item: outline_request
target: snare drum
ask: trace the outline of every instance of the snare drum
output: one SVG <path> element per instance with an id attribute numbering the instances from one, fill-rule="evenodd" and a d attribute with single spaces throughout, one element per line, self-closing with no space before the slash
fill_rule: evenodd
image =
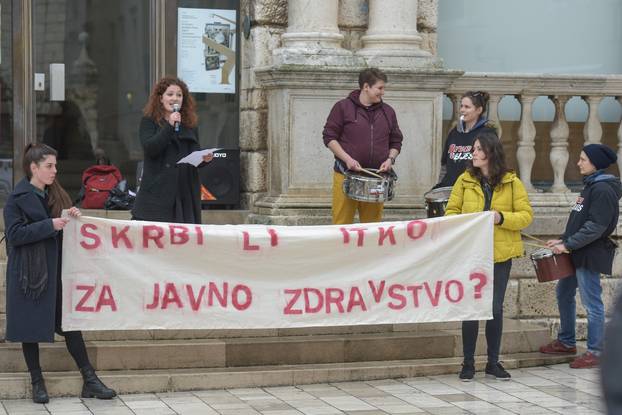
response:
<path id="1" fill-rule="evenodd" d="M 451 186 L 447 187 L 442 187 L 430 190 L 424 194 L 425 203 L 427 215 L 428 218 L 439 217 L 444 216 L 446 207 L 452 190 Z"/>
<path id="2" fill-rule="evenodd" d="M 546 282 L 565 278 L 570 276 L 575 275 L 575 268 L 572 262 L 569 254 L 565 253 L 559 254 L 554 254 L 549 248 L 543 248 L 536 251 L 531 254 L 531 259 L 535 269 L 537 278 L 539 282 Z"/>
<path id="3" fill-rule="evenodd" d="M 396 175 L 388 173 L 379 173 L 383 178 L 379 178 L 353 172 L 348 170 L 344 173 L 345 177 L 342 188 L 344 193 L 348 198 L 359 201 L 381 203 L 392 200 L 394 196 L 394 184 L 397 179 Z M 378 170 L 371 169 L 367 169 L 376 172 Z"/>

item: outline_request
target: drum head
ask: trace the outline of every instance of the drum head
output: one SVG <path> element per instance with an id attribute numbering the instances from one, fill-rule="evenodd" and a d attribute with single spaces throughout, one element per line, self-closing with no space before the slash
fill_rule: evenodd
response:
<path id="1" fill-rule="evenodd" d="M 542 248 L 535 251 L 531 254 L 531 259 L 536 260 L 551 257 L 553 256 L 553 252 L 548 248 Z"/>
<path id="2" fill-rule="evenodd" d="M 442 187 L 430 190 L 424 194 L 425 200 L 431 202 L 439 202 L 448 201 L 452 190 L 451 186 L 446 187 Z"/>

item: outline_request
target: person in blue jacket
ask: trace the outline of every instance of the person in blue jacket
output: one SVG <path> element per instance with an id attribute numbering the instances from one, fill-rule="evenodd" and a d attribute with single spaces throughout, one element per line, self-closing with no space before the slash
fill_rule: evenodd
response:
<path id="1" fill-rule="evenodd" d="M 600 278 L 600 274 L 611 274 L 613 261 L 617 245 L 609 238 L 618 225 L 619 209 L 619 201 L 622 195 L 622 188 L 619 178 L 603 171 L 617 160 L 617 155 L 613 150 L 603 144 L 590 144 L 583 147 L 577 164 L 583 177 L 584 187 L 572 209 L 564 233 L 560 239 L 550 240 L 546 242 L 555 254 L 570 253 L 576 271 L 575 275 L 558 281 L 556 290 L 560 319 L 560 328 L 557 339 L 540 348 L 540 352 L 555 354 L 576 354 L 575 328 L 576 318 L 576 292 L 578 288 L 582 303 L 587 312 L 588 327 L 587 340 L 587 351 L 570 362 L 570 368 L 586 368 L 598 366 L 602 350 L 605 325 L 605 316 Z"/>
<path id="2" fill-rule="evenodd" d="M 23 166 L 25 178 L 18 182 L 8 199 L 3 211 L 5 227 L 7 255 L 6 290 L 6 341 L 21 342 L 26 364 L 30 373 L 32 386 L 32 398 L 35 403 L 47 403 L 49 399 L 42 374 L 39 359 L 39 342 L 53 342 L 55 332 L 64 337 L 67 348 L 79 368 L 84 380 L 81 397 L 107 399 L 116 396 L 116 392 L 104 385 L 96 375 L 88 357 L 81 331 L 63 331 L 61 327 L 62 310 L 61 263 L 62 230 L 71 219 L 60 217 L 63 209 L 67 209 L 70 216 L 76 217 L 80 215 L 80 210 L 72 206 L 71 199 L 56 179 L 56 150 L 44 144 L 30 144 L 24 149 Z"/>

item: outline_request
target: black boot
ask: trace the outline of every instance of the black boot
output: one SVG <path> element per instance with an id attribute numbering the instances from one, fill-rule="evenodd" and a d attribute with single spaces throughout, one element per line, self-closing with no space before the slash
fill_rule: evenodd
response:
<path id="1" fill-rule="evenodd" d="M 32 388 L 32 398 L 34 403 L 39 403 L 44 404 L 49 402 L 49 398 L 44 381 L 42 374 L 40 369 L 30 371 Z"/>
<path id="2" fill-rule="evenodd" d="M 88 365 L 80 369 L 84 382 L 81 397 L 84 398 L 110 399 L 116 396 L 116 392 L 112 389 L 108 388 L 97 376 L 92 366 Z"/>

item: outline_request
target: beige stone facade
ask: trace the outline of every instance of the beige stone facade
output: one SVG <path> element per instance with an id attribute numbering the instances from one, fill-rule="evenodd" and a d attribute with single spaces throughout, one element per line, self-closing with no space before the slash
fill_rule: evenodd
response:
<path id="1" fill-rule="evenodd" d="M 288 0 L 247 0 L 241 2 L 241 14 L 248 13 L 251 20 L 250 38 L 242 37 L 240 121 L 240 146 L 243 153 L 242 163 L 242 207 L 252 209 L 255 200 L 262 194 L 267 192 L 268 172 L 265 168 L 267 162 L 268 132 L 267 119 L 268 115 L 267 92 L 256 80 L 255 69 L 269 67 L 273 62 L 273 51 L 282 47 L 281 36 L 287 31 L 288 15 Z M 363 46 L 361 39 L 365 34 L 368 24 L 369 0 L 338 0 L 338 29 L 343 38 L 340 43 L 343 49 L 353 52 L 360 50 Z M 418 0 L 416 28 L 421 38 L 421 49 L 434 55 L 436 50 L 437 0 Z M 343 97 L 345 92 L 356 88 L 356 80 L 351 75 L 344 88 L 339 92 L 343 95 L 335 94 L 334 100 Z M 321 146 L 321 136 L 317 136 L 317 145 Z"/>
<path id="2" fill-rule="evenodd" d="M 320 3 L 303 0 L 247 0 L 242 2 L 242 15 L 247 12 L 251 19 L 250 37 L 242 39 L 241 136 L 243 183 L 242 205 L 251 211 L 250 221 L 262 223 L 303 224 L 328 223 L 330 211 L 330 173 L 332 154 L 322 146 L 321 133 L 326 113 L 334 103 L 356 87 L 356 75 L 362 66 L 379 66 L 390 75 L 385 101 L 395 107 L 406 139 L 397 166 L 402 178 L 398 188 L 400 195 L 387 207 L 386 218 L 397 219 L 423 215 L 423 193 L 433 184 L 439 169 L 440 147 L 451 121 L 442 123 L 441 107 L 444 94 L 455 101 L 467 89 L 484 89 L 493 92 L 490 118 L 498 121 L 497 106 L 504 97 L 515 96 L 524 109 L 520 121 L 501 121 L 502 137 L 511 165 L 519 171 L 528 188 L 536 213 L 535 222 L 527 231 L 545 238 L 561 233 L 569 211 L 568 207 L 576 197 L 567 186 L 581 180 L 573 168 L 583 142 L 602 142 L 621 149 L 622 125 L 601 125 L 594 110 L 603 96 L 622 96 L 622 76 L 563 76 L 507 74 L 467 74 L 444 70 L 437 57 L 438 0 L 390 0 L 339 0 L 337 8 L 331 0 L 318 15 L 314 10 Z M 531 262 L 525 258 L 516 262 L 506 304 L 506 311 L 511 318 L 540 321 L 555 329 L 557 315 L 553 284 L 536 283 Z M 563 105 L 573 96 L 583 97 L 591 113 L 585 123 L 567 123 L 563 115 Z M 533 122 L 530 105 L 540 96 L 549 96 L 558 111 L 554 122 Z M 610 306 L 622 269 L 622 264 L 616 260 L 614 278 L 603 280 L 605 302 Z M 322 15 L 322 26 L 314 28 L 313 18 Z M 552 188 L 537 188 L 541 182 L 554 183 Z M 416 23 L 403 17 L 416 12 Z M 287 11 L 293 4 L 298 9 L 292 14 Z"/>

